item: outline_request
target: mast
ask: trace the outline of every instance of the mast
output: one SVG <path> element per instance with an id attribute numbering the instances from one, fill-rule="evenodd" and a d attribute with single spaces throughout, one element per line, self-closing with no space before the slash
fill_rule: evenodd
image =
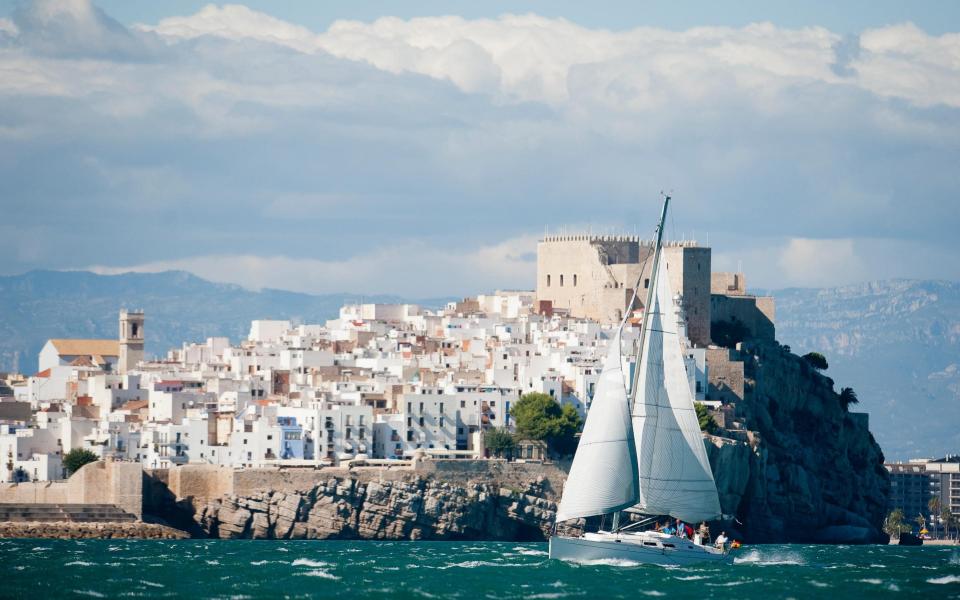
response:
<path id="1" fill-rule="evenodd" d="M 652 268 L 641 326 L 641 331 L 628 404 L 628 408 L 631 413 L 635 401 L 640 378 L 640 364 L 648 326 L 651 308 L 656 287 L 657 277 L 665 220 L 670 199 L 670 195 L 664 195 L 664 202 L 660 221 L 656 231 L 656 239 L 654 249 Z M 612 532 L 617 532 L 620 528 L 620 511 L 616 511 L 613 516 Z M 637 285 L 639 286 L 643 273 L 641 272 Z M 631 304 L 638 294 L 635 290 Z"/>
<path id="2" fill-rule="evenodd" d="M 651 308 L 655 292 L 664 226 L 669 202 L 671 197 L 665 194 L 661 218 L 657 230 L 650 281 L 647 291 L 647 295 L 641 327 L 640 337 L 631 389 L 629 406 L 631 411 L 636 398 L 640 377 L 640 363 L 646 338 Z"/>

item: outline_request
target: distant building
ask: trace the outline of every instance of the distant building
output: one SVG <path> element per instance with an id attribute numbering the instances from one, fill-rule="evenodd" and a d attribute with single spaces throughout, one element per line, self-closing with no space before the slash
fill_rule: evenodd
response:
<path id="1" fill-rule="evenodd" d="M 712 323 L 737 323 L 746 329 L 747 337 L 771 341 L 775 341 L 775 305 L 774 298 L 769 296 L 756 296 L 747 293 L 744 273 L 717 272 L 710 276 L 710 308 Z"/>
<path id="2" fill-rule="evenodd" d="M 888 499 L 888 510 L 901 509 L 908 523 L 912 523 L 917 516 L 923 514 L 929 526 L 941 526 L 939 514 L 932 514 L 929 508 L 930 499 L 938 496 L 942 507 L 949 507 L 954 515 L 960 514 L 960 456 L 953 455 L 940 459 L 916 459 L 905 463 L 901 462 L 888 463 L 884 465 L 891 475 L 891 487 Z"/>
<path id="3" fill-rule="evenodd" d="M 49 339 L 39 354 L 39 373 L 55 367 L 71 365 L 78 360 L 110 370 L 118 363 L 120 352 L 120 344 L 118 340 L 100 339 Z"/>

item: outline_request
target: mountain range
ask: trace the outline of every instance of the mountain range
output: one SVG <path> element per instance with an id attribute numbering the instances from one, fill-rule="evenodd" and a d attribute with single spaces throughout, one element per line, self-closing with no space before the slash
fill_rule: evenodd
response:
<path id="1" fill-rule="evenodd" d="M 873 432 L 889 460 L 960 453 L 960 283 L 943 281 L 893 280 L 830 288 L 763 291 L 776 297 L 777 338 L 798 354 L 815 351 L 825 354 L 830 365 L 827 371 L 838 387 L 854 387 L 861 403 L 853 409 L 869 413 Z M 226 336 L 235 342 L 246 337 L 251 319 L 286 319 L 302 323 L 318 323 L 337 316 L 340 305 L 358 302 L 412 302 L 428 307 L 439 307 L 454 298 L 408 299 L 390 295 L 362 296 L 350 293 L 315 295 L 268 289 L 253 291 L 234 285 L 210 282 L 183 271 L 102 275 L 81 271 L 32 271 L 21 275 L 0 277 L 0 370 L 35 371 L 37 354 L 49 338 L 115 338 L 119 308 L 146 310 L 147 354 L 161 356 L 185 342 L 201 341 L 210 336 Z"/>
<path id="2" fill-rule="evenodd" d="M 888 280 L 823 289 L 787 289 L 770 292 L 776 299 L 776 331 L 778 340 L 798 354 L 814 351 L 822 353 L 829 362 L 827 374 L 835 380 L 837 388 L 853 387 L 861 401 L 853 410 L 869 412 L 871 429 L 889 459 L 901 460 L 920 457 L 939 457 L 960 452 L 960 283 L 934 280 Z"/>

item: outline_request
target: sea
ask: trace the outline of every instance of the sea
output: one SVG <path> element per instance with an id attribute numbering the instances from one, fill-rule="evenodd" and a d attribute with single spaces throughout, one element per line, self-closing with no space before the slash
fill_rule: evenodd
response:
<path id="1" fill-rule="evenodd" d="M 549 560 L 545 543 L 320 541 L 122 540 L 0 540 L 0 598 L 217 598 L 230 599 L 279 598 L 365 598 L 486 599 L 639 598 L 645 597 L 766 599 L 771 598 L 831 598 L 835 600 L 862 598 L 960 598 L 960 549 L 953 547 L 778 545 L 746 546 L 737 551 L 732 564 L 667 568 L 617 561 L 571 564 Z"/>

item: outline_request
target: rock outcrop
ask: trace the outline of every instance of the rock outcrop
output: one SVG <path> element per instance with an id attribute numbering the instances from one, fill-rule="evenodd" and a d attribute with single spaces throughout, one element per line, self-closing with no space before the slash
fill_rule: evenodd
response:
<path id="1" fill-rule="evenodd" d="M 883 466 L 883 454 L 867 427 L 867 415 L 847 412 L 833 388 L 833 381 L 775 342 L 763 343 L 742 343 L 737 358 L 744 361 L 745 399 L 736 403 L 732 417 L 735 426 L 707 439 L 707 450 L 716 477 L 724 514 L 735 515 L 738 522 L 727 523 L 750 542 L 812 542 L 845 543 L 886 541 L 882 529 L 890 480 Z"/>
<path id="2" fill-rule="evenodd" d="M 138 522 L 110 523 L 33 522 L 32 522 L 2 522 L 0 526 L 0 538 L 42 538 L 65 539 L 182 539 L 190 536 L 186 533 L 174 528 L 158 524 Z"/>
<path id="3" fill-rule="evenodd" d="M 224 538 L 336 539 L 433 540 L 479 539 L 490 540 L 541 540 L 547 535 L 554 519 L 556 504 L 544 497 L 544 491 L 537 481 L 533 481 L 523 490 L 500 488 L 489 482 L 476 482 L 458 485 L 430 478 L 412 477 L 410 481 L 362 482 L 356 479 L 333 477 L 309 490 L 293 492 L 267 491 L 242 497 L 229 495 L 198 508 L 194 520 L 208 536 Z"/>

